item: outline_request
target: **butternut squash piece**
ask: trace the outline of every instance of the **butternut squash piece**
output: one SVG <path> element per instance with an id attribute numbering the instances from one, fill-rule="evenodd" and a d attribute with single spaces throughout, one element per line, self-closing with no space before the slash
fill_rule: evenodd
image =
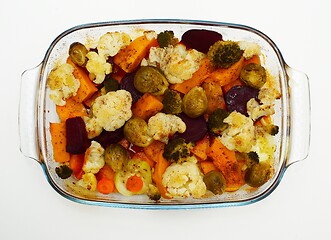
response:
<path id="1" fill-rule="evenodd" d="M 98 90 L 94 84 L 90 79 L 87 72 L 82 68 L 76 65 L 68 58 L 67 61 L 67 63 L 72 65 L 74 68 L 73 74 L 77 80 L 78 79 L 80 82 L 80 86 L 75 96 L 72 97 L 76 102 L 81 103 L 83 102 L 92 96 Z"/>
<path id="2" fill-rule="evenodd" d="M 228 149 L 222 144 L 219 138 L 214 138 L 211 142 L 209 149 L 207 150 L 207 154 L 212 160 L 217 169 L 221 171 L 225 178 L 227 182 L 227 189 L 233 191 L 238 189 L 245 184 L 244 175 L 244 171 L 242 171 L 242 165 L 237 161 L 235 152 Z"/>
<path id="3" fill-rule="evenodd" d="M 151 39 L 149 39 L 144 35 L 140 37 L 139 37 L 132 41 L 129 45 L 122 49 L 115 55 L 113 60 L 115 64 L 116 64 L 123 70 L 128 73 L 133 72 L 138 66 L 142 60 L 147 54 L 149 50 L 152 46 L 157 46 L 158 44 L 157 40 L 155 38 Z"/>
<path id="4" fill-rule="evenodd" d="M 260 57 L 257 55 L 253 55 L 251 58 L 246 60 L 245 58 L 243 65 L 243 66 L 247 65 L 251 63 L 261 64 Z"/>
<path id="5" fill-rule="evenodd" d="M 147 119 L 163 109 L 163 104 L 158 98 L 153 95 L 149 93 L 145 93 L 132 107 L 132 112 L 134 116 L 147 120 Z"/>
<path id="6" fill-rule="evenodd" d="M 203 161 L 199 162 L 201 169 L 203 173 L 203 174 L 207 174 L 209 172 L 214 170 L 218 170 L 212 161 L 206 160 L 208 161 Z"/>
<path id="7" fill-rule="evenodd" d="M 191 149 L 191 152 L 196 156 L 199 161 L 203 161 L 207 159 L 207 149 L 209 148 L 210 140 L 209 142 L 209 137 L 207 134 L 206 136 L 201 139 L 202 140 L 197 141 L 195 146 Z"/>
<path id="8" fill-rule="evenodd" d="M 218 82 L 206 82 L 202 84 L 202 87 L 205 91 L 207 98 L 208 101 L 207 105 L 207 109 L 206 113 L 209 114 L 210 114 L 216 110 L 217 108 L 226 109 L 226 106 L 225 101 L 223 95 L 222 87 L 220 86 Z"/>
<path id="9" fill-rule="evenodd" d="M 60 106 L 56 105 L 56 110 L 61 122 L 65 122 L 68 118 L 77 117 L 82 117 L 87 116 L 87 112 L 85 106 L 81 103 L 76 102 L 73 98 L 70 98 L 66 100 L 66 104 L 64 106 Z"/>
<path id="10" fill-rule="evenodd" d="M 241 69 L 243 66 L 244 61 L 244 57 L 241 57 L 239 61 L 235 63 L 228 68 L 220 68 L 216 69 L 211 73 L 209 75 L 205 82 L 215 81 L 216 82 L 221 86 L 227 85 L 233 81 L 237 80 L 239 78 Z"/>
<path id="11" fill-rule="evenodd" d="M 155 162 L 157 162 L 157 157 L 161 151 L 162 152 L 164 149 L 164 143 L 156 140 L 154 140 L 151 144 L 146 147 L 143 148 L 143 150 L 147 157 L 151 159 Z"/>
<path id="12" fill-rule="evenodd" d="M 52 142 L 54 160 L 61 163 L 66 162 L 70 160 L 70 155 L 66 150 L 66 126 L 65 122 L 60 122 L 62 123 L 50 123 L 50 130 Z"/>
<path id="13" fill-rule="evenodd" d="M 202 58 L 201 64 L 198 70 L 194 73 L 193 74 L 191 78 L 181 83 L 171 85 L 170 88 L 184 94 L 188 93 L 192 88 L 196 86 L 200 86 L 204 81 L 208 75 L 208 74 L 212 72 L 213 68 L 211 63 L 209 59 L 208 58 L 204 58 L 203 60 Z"/>
<path id="14" fill-rule="evenodd" d="M 228 84 L 223 86 L 222 89 L 224 94 L 228 92 L 232 87 L 237 86 L 244 86 L 245 84 L 239 79 L 236 80 Z"/>

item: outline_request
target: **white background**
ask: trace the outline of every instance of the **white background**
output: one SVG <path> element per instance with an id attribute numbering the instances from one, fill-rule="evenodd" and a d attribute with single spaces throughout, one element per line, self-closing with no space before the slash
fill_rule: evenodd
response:
<path id="1" fill-rule="evenodd" d="M 0 162 L 0 239 L 112 239 L 116 238 L 125 239 L 178 239 L 182 238 L 207 239 L 331 239 L 331 201 L 330 116 L 331 62 L 330 36 L 331 28 L 330 5 L 328 0 L 266 1 L 245 0 L 225 1 L 193 0 L 189 1 L 105 0 L 81 1 L 60 0 L 52 1 L 0 0 L 0 75 L 1 87 Z M 260 30 L 269 36 L 278 45 L 286 62 L 291 66 L 306 73 L 310 77 L 312 109 L 311 120 L 312 125 L 310 154 L 307 159 L 291 166 L 286 172 L 282 181 L 276 190 L 264 200 L 248 206 L 227 208 L 165 211 L 118 209 L 83 205 L 72 202 L 59 195 L 49 185 L 39 164 L 22 156 L 19 151 L 17 115 L 19 98 L 20 76 L 23 71 L 37 65 L 41 62 L 50 43 L 64 30 L 83 23 L 142 18 L 175 18 L 209 20 L 245 24 Z"/>

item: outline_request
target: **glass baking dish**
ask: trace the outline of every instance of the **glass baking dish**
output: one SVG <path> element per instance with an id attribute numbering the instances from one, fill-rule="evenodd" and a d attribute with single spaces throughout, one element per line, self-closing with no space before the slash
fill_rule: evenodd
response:
<path id="1" fill-rule="evenodd" d="M 253 28 L 242 25 L 208 21 L 176 20 L 164 19 L 166 20 L 142 20 L 120 21 L 87 24 L 74 27 L 60 34 L 51 44 L 47 51 L 43 60 L 37 67 L 27 70 L 22 74 L 19 113 L 20 149 L 23 155 L 37 161 L 41 166 L 50 185 L 60 194 L 66 198 L 80 203 L 104 206 L 145 209 L 188 209 L 235 206 L 253 203 L 266 197 L 275 189 L 281 180 L 286 169 L 293 163 L 304 159 L 308 156 L 310 137 L 310 94 L 308 77 L 304 74 L 289 67 L 285 62 L 280 51 L 274 42 L 263 33 Z M 171 29 L 178 38 L 186 31 L 190 29 L 204 29 L 211 30 L 221 33 L 224 39 L 230 39 L 236 41 L 252 41 L 260 45 L 264 58 L 263 63 L 271 74 L 275 76 L 280 88 L 282 97 L 276 101 L 274 120 L 275 124 L 279 126 L 279 132 L 276 136 L 277 147 L 275 152 L 274 175 L 267 183 L 254 191 L 244 187 L 235 192 L 229 192 L 209 198 L 197 199 L 190 198 L 173 200 L 165 199 L 159 202 L 149 200 L 147 196 L 139 195 L 128 197 L 117 194 L 106 195 L 81 193 L 68 185 L 56 175 L 55 170 L 56 164 L 52 156 L 52 147 L 49 127 L 49 123 L 58 120 L 54 104 L 48 97 L 46 82 L 47 76 L 56 63 L 66 58 L 69 46 L 72 42 L 79 41 L 83 42 L 88 38 L 92 40 L 97 39 L 104 33 L 114 31 L 121 31 L 129 33 L 139 29 L 154 30 L 158 32 Z"/>

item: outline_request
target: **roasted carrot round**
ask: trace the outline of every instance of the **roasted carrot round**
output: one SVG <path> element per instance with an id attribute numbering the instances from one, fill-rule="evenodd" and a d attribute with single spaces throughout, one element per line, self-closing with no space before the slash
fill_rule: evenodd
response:
<path id="1" fill-rule="evenodd" d="M 128 178 L 128 179 L 126 183 L 126 188 L 130 191 L 135 193 L 140 191 L 142 189 L 143 185 L 144 184 L 142 179 L 139 177 L 135 175 Z"/>
<path id="2" fill-rule="evenodd" d="M 97 184 L 97 189 L 100 193 L 104 194 L 108 194 L 114 191 L 115 187 L 114 181 L 111 179 L 105 177 L 101 179 L 100 179 Z"/>

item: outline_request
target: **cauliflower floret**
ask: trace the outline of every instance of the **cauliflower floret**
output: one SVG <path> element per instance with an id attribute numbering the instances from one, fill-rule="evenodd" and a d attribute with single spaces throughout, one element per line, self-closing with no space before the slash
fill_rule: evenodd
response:
<path id="1" fill-rule="evenodd" d="M 274 107 L 275 103 L 275 100 L 280 97 L 280 93 L 278 90 L 277 85 L 274 79 L 268 73 L 266 83 L 262 86 L 259 92 L 258 98 L 260 101 L 260 105 L 254 98 L 250 99 L 247 103 L 247 112 L 252 119 L 254 121 L 259 118 L 263 116 L 266 116 L 271 115 L 275 113 Z"/>
<path id="2" fill-rule="evenodd" d="M 99 55 L 107 59 L 107 57 L 116 55 L 119 51 L 121 49 L 128 45 L 131 41 L 131 40 L 130 36 L 126 33 L 116 32 L 107 32 L 107 33 L 101 36 L 98 43 L 97 47 Z"/>
<path id="3" fill-rule="evenodd" d="M 252 120 L 254 121 L 263 116 L 266 116 L 271 115 L 275 113 L 273 105 L 275 104 L 267 105 L 269 104 L 261 104 L 261 105 L 253 98 L 247 102 L 247 112 Z"/>
<path id="4" fill-rule="evenodd" d="M 238 112 L 234 111 L 228 117 L 224 119 L 224 123 L 227 123 L 229 126 L 223 133 L 221 137 L 221 141 L 228 149 L 232 150 L 246 153 L 250 151 L 252 147 L 255 143 L 255 130 L 252 119 L 249 118 Z"/>
<path id="5" fill-rule="evenodd" d="M 203 181 L 203 177 L 195 161 L 189 161 L 181 164 L 177 163 L 174 163 L 167 168 L 164 173 L 162 177 L 162 184 L 166 187 L 167 191 L 167 195 L 170 197 L 181 198 L 185 198 L 191 196 L 195 198 L 199 198 L 203 196 L 206 192 L 206 186 Z"/>
<path id="6" fill-rule="evenodd" d="M 104 151 L 105 151 L 99 143 L 95 141 L 91 141 L 91 146 L 87 149 L 85 153 L 84 160 L 83 171 L 86 173 L 92 173 L 94 174 L 98 172 L 105 164 L 104 155 Z"/>
<path id="7" fill-rule="evenodd" d="M 97 123 L 96 118 L 92 118 L 85 116 L 83 119 L 85 123 L 85 127 L 87 132 L 88 138 L 91 139 L 96 137 L 100 135 L 103 130 L 102 126 L 101 126 Z"/>
<path id="8" fill-rule="evenodd" d="M 74 67 L 69 64 L 65 63 L 53 69 L 50 73 L 47 80 L 48 85 L 50 88 L 50 98 L 56 105 L 63 106 L 66 104 L 66 99 L 72 96 L 75 96 L 77 92 L 80 85 L 80 82 L 73 76 Z"/>
<path id="9" fill-rule="evenodd" d="M 261 53 L 261 49 L 259 45 L 257 43 L 244 41 L 240 41 L 238 42 L 240 49 L 244 51 L 243 55 L 245 59 L 249 59 L 254 55 L 260 55 Z"/>
<path id="10" fill-rule="evenodd" d="M 96 176 L 92 173 L 85 173 L 79 181 L 77 181 L 76 185 L 80 187 L 84 188 L 90 191 L 96 191 L 97 187 L 97 181 Z"/>
<path id="11" fill-rule="evenodd" d="M 177 132 L 182 133 L 186 130 L 186 126 L 184 122 L 178 117 L 174 115 L 170 114 L 161 113 L 157 113 L 157 114 L 151 117 L 148 121 L 148 128 L 147 132 L 154 140 L 158 140 L 162 142 L 167 143 L 168 141 L 169 135 L 172 135 Z"/>
<path id="12" fill-rule="evenodd" d="M 164 73 L 169 83 L 173 84 L 177 83 L 181 83 L 188 79 L 192 77 L 193 73 L 197 71 L 200 65 L 202 58 L 206 55 L 194 49 L 187 50 L 185 46 L 181 44 L 177 44 L 175 47 L 171 46 L 165 48 L 151 47 L 149 57 L 147 61 L 143 61 L 143 65 L 159 66 Z"/>
<path id="13" fill-rule="evenodd" d="M 111 64 L 106 62 L 106 59 L 102 56 L 95 52 L 88 52 L 86 56 L 88 59 L 87 63 L 86 64 L 86 68 L 90 74 L 89 74 L 91 79 L 93 79 L 93 82 L 97 84 L 101 84 L 104 80 L 105 79 L 105 75 L 111 73 L 112 69 L 112 68 Z"/>
<path id="14" fill-rule="evenodd" d="M 86 118 L 84 119 L 87 124 L 87 131 L 89 136 L 98 136 L 101 132 L 100 127 L 108 131 L 114 131 L 118 129 L 124 125 L 126 121 L 130 119 L 132 115 L 131 107 L 132 103 L 132 99 L 131 95 L 128 91 L 124 90 L 118 90 L 116 91 L 112 91 L 95 99 L 95 101 L 92 106 L 92 111 L 93 115 L 91 119 Z"/>
<path id="15" fill-rule="evenodd" d="M 276 149 L 276 145 L 273 136 L 265 132 L 259 132 L 259 133 L 256 140 L 256 144 L 252 146 L 251 152 L 252 151 L 253 151 L 257 153 L 259 157 L 259 162 L 267 161 L 272 164 L 272 163 L 274 159 L 274 153 Z"/>
<path id="16" fill-rule="evenodd" d="M 157 33 L 153 30 L 148 30 L 140 28 L 131 29 L 133 30 L 129 32 L 131 39 L 135 39 L 137 38 L 145 35 L 148 40 L 151 40 L 155 38 L 156 40 L 157 36 Z"/>

